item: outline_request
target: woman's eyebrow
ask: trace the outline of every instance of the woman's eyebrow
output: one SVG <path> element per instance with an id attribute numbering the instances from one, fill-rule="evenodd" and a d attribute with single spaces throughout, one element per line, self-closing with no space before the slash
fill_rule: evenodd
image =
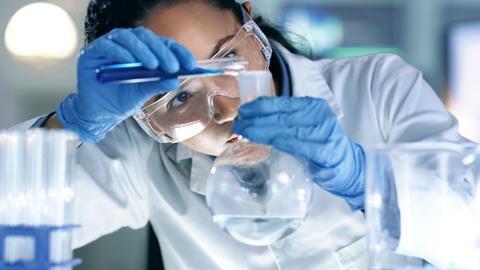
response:
<path id="1" fill-rule="evenodd" d="M 217 43 L 212 51 L 210 57 L 208 58 L 211 58 L 217 54 L 223 45 L 228 41 L 235 36 L 235 34 L 231 34 L 218 40 Z"/>

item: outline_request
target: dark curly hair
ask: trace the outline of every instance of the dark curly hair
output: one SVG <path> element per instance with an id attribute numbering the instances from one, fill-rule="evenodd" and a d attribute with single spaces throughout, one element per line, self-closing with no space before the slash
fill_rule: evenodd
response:
<path id="1" fill-rule="evenodd" d="M 140 22 L 145 17 L 156 8 L 166 7 L 194 0 L 91 0 L 88 6 L 85 22 L 85 43 L 87 44 L 99 37 L 115 28 L 127 28 L 137 26 Z M 305 53 L 307 45 L 302 43 L 302 50 L 296 47 L 282 32 L 279 27 L 274 26 L 259 16 L 254 19 L 259 26 L 269 39 L 277 41 L 290 51 L 298 54 Z M 240 5 L 234 0 L 196 0 L 202 1 L 211 5 L 216 8 L 223 10 L 229 10 L 234 13 L 239 22 L 242 22 L 243 18 Z"/>

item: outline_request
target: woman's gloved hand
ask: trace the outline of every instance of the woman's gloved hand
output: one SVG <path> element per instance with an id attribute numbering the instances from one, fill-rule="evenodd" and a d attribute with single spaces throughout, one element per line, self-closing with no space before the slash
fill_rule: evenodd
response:
<path id="1" fill-rule="evenodd" d="M 139 27 L 134 29 L 115 29 L 87 45 L 80 53 L 77 64 L 77 92 L 68 96 L 58 107 L 56 112 L 57 116 L 64 127 L 77 133 L 83 142 L 97 142 L 103 139 L 108 132 L 142 107 L 144 103 L 152 97 L 165 92 L 178 89 L 180 83 L 174 79 L 135 84 L 104 84 L 97 82 L 96 71 L 100 66 L 118 63 L 141 62 L 146 68 L 153 69 L 159 68 L 166 72 L 172 73 L 177 72 L 180 68 L 190 70 L 196 66 L 196 61 L 187 49 L 174 41 L 157 35 L 145 28 Z"/>
<path id="2" fill-rule="evenodd" d="M 256 143 L 271 145 L 290 154 L 302 157 L 308 160 L 311 173 L 314 181 L 323 188 L 331 193 L 344 198 L 354 210 L 364 208 L 364 188 L 365 178 L 364 174 L 365 156 L 362 147 L 352 142 L 345 133 L 337 120 L 336 116 L 325 100 L 308 97 L 297 98 L 293 97 L 262 97 L 240 107 L 238 116 L 233 126 L 234 133 L 241 135 Z"/>

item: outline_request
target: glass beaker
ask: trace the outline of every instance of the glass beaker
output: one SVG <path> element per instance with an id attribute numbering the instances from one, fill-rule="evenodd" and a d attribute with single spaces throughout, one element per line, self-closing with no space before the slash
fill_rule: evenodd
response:
<path id="1" fill-rule="evenodd" d="M 412 143 L 371 147 L 367 152 L 366 211 L 367 215 L 369 246 L 368 244 L 369 269 L 403 269 L 407 268 L 426 269 L 480 269 L 480 188 L 479 181 L 480 165 L 479 146 L 474 144 L 426 143 Z"/>
<path id="2" fill-rule="evenodd" d="M 306 162 L 269 146 L 254 144 L 245 139 L 241 139 L 225 150 L 215 161 L 207 182 L 206 195 L 207 203 L 213 214 L 214 221 L 235 239 L 239 241 L 250 245 L 267 246 L 289 235 L 301 226 L 309 212 L 312 193 L 312 183 L 309 177 Z M 245 103 L 253 100 L 260 96 L 268 96 L 273 94 L 272 87 L 271 73 L 267 71 L 248 71 L 239 73 L 238 78 L 241 101 Z"/>

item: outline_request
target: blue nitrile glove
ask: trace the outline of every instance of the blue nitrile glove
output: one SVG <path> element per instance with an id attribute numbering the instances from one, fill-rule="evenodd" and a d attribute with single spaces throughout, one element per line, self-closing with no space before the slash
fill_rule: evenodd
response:
<path id="1" fill-rule="evenodd" d="M 152 69 L 159 68 L 166 72 L 172 73 L 176 72 L 181 68 L 191 71 L 196 65 L 196 61 L 187 49 L 174 41 L 157 35 L 145 28 L 139 27 L 132 29 L 115 29 L 92 42 L 81 50 L 77 64 L 77 93 L 69 95 L 58 107 L 56 113 L 59 120 L 65 128 L 78 133 L 81 141 L 94 143 L 103 139 L 107 133 L 124 120 L 132 115 L 138 110 L 152 97 L 165 92 L 178 89 L 179 85 L 178 80 L 174 79 L 134 84 L 103 84 L 98 82 L 96 78 L 96 69 L 103 65 L 119 63 L 140 62 L 147 68 Z"/>
<path id="2" fill-rule="evenodd" d="M 335 114 L 325 100 L 308 97 L 297 98 L 293 97 L 262 97 L 240 107 L 238 116 L 233 126 L 234 133 L 241 135 L 254 142 L 273 146 L 290 154 L 302 157 L 308 160 L 311 174 L 314 181 L 323 188 L 331 193 L 343 198 L 348 202 L 352 209 L 363 209 L 365 175 L 364 174 L 365 156 L 362 147 L 352 142 L 345 133 L 338 121 Z"/>

